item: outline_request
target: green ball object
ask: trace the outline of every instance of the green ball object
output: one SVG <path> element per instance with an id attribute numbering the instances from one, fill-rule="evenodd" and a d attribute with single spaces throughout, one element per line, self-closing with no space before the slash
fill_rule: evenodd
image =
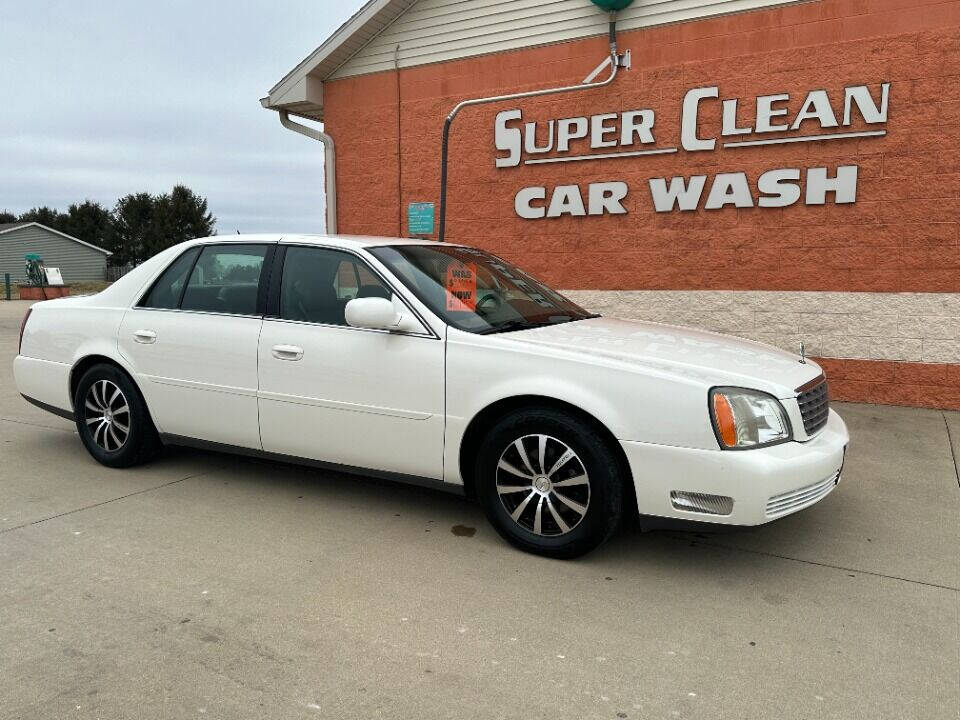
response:
<path id="1" fill-rule="evenodd" d="M 603 10 L 609 12 L 622 10 L 632 4 L 634 0 L 592 0 L 593 4 L 594 4 Z"/>

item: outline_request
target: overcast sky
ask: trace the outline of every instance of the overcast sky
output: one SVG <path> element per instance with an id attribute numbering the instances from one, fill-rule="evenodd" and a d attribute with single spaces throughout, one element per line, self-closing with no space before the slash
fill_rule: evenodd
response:
<path id="1" fill-rule="evenodd" d="M 65 210 L 70 203 L 90 198 L 111 208 L 120 196 L 139 191 L 164 192 L 181 182 L 208 199 L 220 233 L 271 231 L 323 231 L 322 168 L 321 145 L 282 128 L 276 113 L 262 109 L 257 100 L 362 5 L 362 0 L 211 1 L 169 0 L 148 3 L 125 0 L 0 0 L 0 89 L 0 208 L 16 213 L 44 204 Z"/>

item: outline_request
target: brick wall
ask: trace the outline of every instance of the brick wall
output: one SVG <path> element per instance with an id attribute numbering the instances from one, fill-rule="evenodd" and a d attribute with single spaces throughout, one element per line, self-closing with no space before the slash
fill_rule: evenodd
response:
<path id="1" fill-rule="evenodd" d="M 813 309 L 797 320 L 796 333 L 770 329 L 768 334 L 810 334 L 829 339 L 834 353 L 852 364 L 868 336 L 877 354 L 896 346 L 909 351 L 917 333 L 902 332 L 912 321 L 898 298 L 914 294 L 948 294 L 960 291 L 960 3 L 917 0 L 820 0 L 807 3 L 620 34 L 621 47 L 633 50 L 633 69 L 602 90 L 468 109 L 457 119 L 451 137 L 448 239 L 482 246 L 515 261 L 558 288 L 597 291 L 687 291 L 677 316 L 710 326 L 709 305 L 701 291 L 773 291 L 785 293 L 874 293 L 897 304 L 873 309 L 883 333 L 861 337 Z M 345 233 L 406 234 L 404 210 L 408 202 L 439 200 L 439 136 L 444 116 L 460 99 L 580 82 L 607 52 L 604 37 L 333 81 L 325 84 L 326 125 L 338 144 L 339 228 Z M 891 83 L 888 135 L 884 137 L 623 159 L 497 169 L 494 165 L 493 119 L 499 110 L 522 106 L 526 121 L 631 109 L 654 108 L 658 144 L 679 145 L 679 111 L 684 94 L 693 87 L 719 85 L 721 98 L 741 98 L 740 122 L 751 123 L 757 95 L 789 92 L 794 110 L 808 91 L 821 88 L 841 97 L 845 85 Z M 646 189 L 649 178 L 745 171 L 752 181 L 770 168 L 848 165 L 860 166 L 858 203 L 842 206 L 741 209 L 656 214 Z M 522 186 L 626 180 L 631 188 L 625 216 L 524 220 L 515 215 L 513 197 Z M 919 393 L 896 395 L 897 374 L 878 372 L 868 386 L 842 382 L 835 390 L 854 399 L 932 404 Z M 948 308 L 916 314 L 917 322 L 940 327 L 954 312 Z M 703 106 L 702 122 L 719 123 L 719 104 Z M 840 375 L 864 369 L 859 364 L 829 365 Z M 794 328 L 788 307 L 776 321 Z M 948 351 L 932 362 L 958 362 Z M 894 358 L 924 362 L 921 337 L 920 355 Z"/>

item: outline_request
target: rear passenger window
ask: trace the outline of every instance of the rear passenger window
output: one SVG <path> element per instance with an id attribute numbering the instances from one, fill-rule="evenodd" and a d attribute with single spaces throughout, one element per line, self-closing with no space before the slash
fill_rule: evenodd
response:
<path id="1" fill-rule="evenodd" d="M 204 247 L 190 276 L 181 305 L 181 310 L 187 310 L 248 315 L 255 315 L 259 283 L 267 245 L 213 245 Z"/>
<path id="2" fill-rule="evenodd" d="M 177 309 L 185 282 L 196 257 L 200 253 L 200 248 L 191 248 L 185 252 L 167 268 L 140 303 L 142 307 L 161 309 Z"/>

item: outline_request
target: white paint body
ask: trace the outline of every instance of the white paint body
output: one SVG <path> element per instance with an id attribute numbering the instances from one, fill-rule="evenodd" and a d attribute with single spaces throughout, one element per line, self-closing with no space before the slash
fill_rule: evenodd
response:
<path id="1" fill-rule="evenodd" d="M 414 311 L 397 331 L 321 325 L 250 316 L 138 308 L 137 303 L 156 277 L 193 241 L 161 252 L 98 295 L 52 300 L 34 305 L 14 367 L 17 388 L 27 397 L 63 411 L 73 411 L 70 386 L 73 366 L 93 354 L 118 363 L 138 384 L 160 433 L 290 456 L 462 484 L 461 447 L 470 421 L 495 402 L 518 397 L 539 397 L 567 403 L 600 421 L 625 450 L 641 514 L 747 525 L 761 524 L 780 516 L 766 513 L 769 498 L 821 484 L 840 471 L 849 437 L 842 419 L 832 410 L 827 425 L 812 438 L 805 435 L 795 390 L 823 373 L 817 365 L 767 345 L 708 332 L 653 323 L 597 318 L 548 327 L 489 335 L 470 334 L 445 325 L 368 252 L 370 247 L 421 241 L 369 238 L 264 235 L 217 238 L 216 242 L 307 244 L 344 249 L 361 256 L 387 279 L 397 294 L 396 307 Z M 795 432 L 793 441 L 761 449 L 728 452 L 719 448 L 708 412 L 708 392 L 715 386 L 737 386 L 763 391 L 781 399 Z M 672 490 L 730 496 L 736 501 L 731 516 L 717 517 L 673 509 L 669 495 Z M 822 498 L 818 496 L 787 511 L 794 512 Z"/>

